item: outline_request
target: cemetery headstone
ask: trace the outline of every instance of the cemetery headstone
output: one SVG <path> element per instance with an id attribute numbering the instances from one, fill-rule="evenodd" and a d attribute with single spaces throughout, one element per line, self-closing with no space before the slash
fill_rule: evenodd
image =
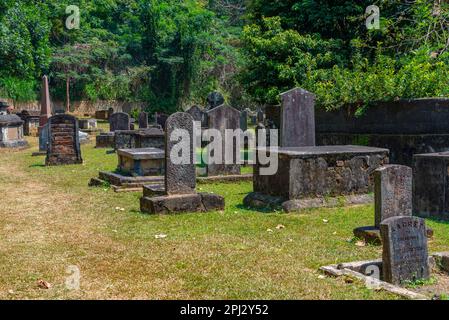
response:
<path id="1" fill-rule="evenodd" d="M 167 195 L 176 194 L 189 194 L 195 192 L 196 180 L 196 169 L 194 155 L 194 145 L 193 120 L 192 116 L 187 113 L 182 112 L 178 112 L 169 117 L 166 124 L 166 134 L 167 138 L 165 142 L 165 166 L 166 170 L 165 187 Z M 171 152 L 174 146 L 177 146 L 177 150 L 180 150 L 177 155 L 183 159 L 183 164 L 173 163 Z M 182 130 L 188 135 L 179 136 L 178 141 L 171 141 L 172 133 L 176 130 Z M 188 150 L 188 154 L 182 154 L 182 152 L 186 152 Z M 180 148 L 180 144 L 185 144 Z"/>
<path id="2" fill-rule="evenodd" d="M 139 127 L 140 129 L 144 129 L 148 128 L 149 124 L 148 117 L 148 113 L 144 112 L 141 112 L 139 115 L 138 121 L 139 123 Z"/>
<path id="3" fill-rule="evenodd" d="M 264 123 L 264 114 L 262 110 L 260 108 L 257 112 L 256 117 L 257 115 L 257 122 L 260 123 Z"/>
<path id="4" fill-rule="evenodd" d="M 413 174 L 411 168 L 403 165 L 386 165 L 375 170 L 374 174 L 375 184 L 375 225 L 378 229 L 382 221 L 388 218 L 396 216 L 412 216 L 412 180 Z"/>
<path id="5" fill-rule="evenodd" d="M 199 121 L 200 123 L 203 119 L 203 112 L 199 106 L 194 105 L 185 112 L 189 114 L 193 117 L 194 121 Z"/>
<path id="6" fill-rule="evenodd" d="M 48 122 L 48 141 L 46 165 L 51 166 L 55 165 L 78 164 L 82 163 L 80 144 L 78 132 L 79 132 L 78 127 L 77 119 L 70 115 L 62 114 L 60 115 L 56 115 L 50 118 Z"/>
<path id="7" fill-rule="evenodd" d="M 40 152 L 44 152 L 47 150 L 48 136 L 48 124 L 46 124 L 40 129 L 39 134 L 39 150 Z"/>
<path id="8" fill-rule="evenodd" d="M 130 130 L 130 116 L 126 113 L 120 112 L 116 112 L 118 113 L 113 113 L 110 117 L 109 121 L 110 127 L 110 132 L 114 132 L 118 130 Z"/>
<path id="9" fill-rule="evenodd" d="M 282 103 L 281 112 L 281 147 L 298 147 L 315 146 L 315 95 L 301 88 L 296 88 L 281 94 Z"/>
<path id="10" fill-rule="evenodd" d="M 383 244 L 383 273 L 384 281 L 398 285 L 404 284 L 408 281 L 414 281 L 422 279 L 428 279 L 430 275 L 428 260 L 428 254 L 425 219 L 417 217 L 394 217 L 384 220 L 380 225 Z"/>
<path id="11" fill-rule="evenodd" d="M 236 109 L 226 105 L 222 105 L 207 112 L 208 116 L 208 128 L 220 131 L 222 139 L 222 148 L 223 154 L 222 159 L 222 163 L 218 164 L 214 163 L 209 163 L 207 166 L 207 176 L 230 175 L 236 175 L 240 174 L 240 164 L 236 164 L 236 153 L 233 154 L 233 164 L 225 164 L 225 150 L 236 150 L 236 141 L 227 141 L 225 131 L 227 129 L 235 130 L 240 128 L 240 112 Z"/>
<path id="12" fill-rule="evenodd" d="M 155 123 L 159 125 L 165 130 L 166 122 L 168 118 L 168 115 L 163 113 L 156 113 L 155 116 Z"/>

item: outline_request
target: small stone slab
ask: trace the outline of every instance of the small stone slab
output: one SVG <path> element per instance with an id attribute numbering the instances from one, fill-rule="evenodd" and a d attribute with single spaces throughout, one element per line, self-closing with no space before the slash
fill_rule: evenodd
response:
<path id="1" fill-rule="evenodd" d="M 159 159 L 163 159 L 165 158 L 165 154 L 164 150 L 157 148 L 140 148 L 136 149 L 119 149 L 116 154 L 123 156 L 131 158 L 135 160 L 144 160 Z"/>
<path id="2" fill-rule="evenodd" d="M 383 245 L 383 279 L 388 282 L 398 285 L 403 284 L 407 281 L 414 281 L 420 279 L 428 279 L 430 275 L 428 260 L 428 254 L 425 219 L 415 217 L 393 217 L 385 220 L 381 223 L 380 227 Z"/>
<path id="3" fill-rule="evenodd" d="M 204 112 L 202 110 L 199 106 L 194 105 L 185 112 L 188 113 L 189 113 L 195 121 L 199 122 L 203 121 L 203 116 Z"/>
<path id="4" fill-rule="evenodd" d="M 220 196 L 212 194 L 205 194 L 196 193 L 192 194 L 168 195 L 156 197 L 141 197 L 141 211 L 145 213 L 154 214 L 170 214 L 188 212 L 205 212 L 213 210 L 223 210 L 225 205 L 224 198 Z"/>

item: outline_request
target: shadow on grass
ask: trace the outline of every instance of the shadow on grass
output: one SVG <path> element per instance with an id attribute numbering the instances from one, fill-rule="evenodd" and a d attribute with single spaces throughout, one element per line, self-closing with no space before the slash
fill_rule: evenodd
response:
<path id="1" fill-rule="evenodd" d="M 45 164 L 40 163 L 36 163 L 31 165 L 28 167 L 33 168 L 39 167 L 43 168 L 41 167 L 46 167 Z"/>
<path id="2" fill-rule="evenodd" d="M 440 218 L 434 217 L 426 217 L 425 219 L 430 221 L 436 223 L 442 224 L 449 225 L 449 220 L 445 220 Z"/>
<path id="3" fill-rule="evenodd" d="M 246 210 L 246 211 L 263 213 L 270 214 L 275 214 L 283 212 L 281 207 L 276 208 L 272 208 L 268 207 L 262 208 L 248 207 L 243 204 L 237 204 L 235 207 L 239 209 Z"/>

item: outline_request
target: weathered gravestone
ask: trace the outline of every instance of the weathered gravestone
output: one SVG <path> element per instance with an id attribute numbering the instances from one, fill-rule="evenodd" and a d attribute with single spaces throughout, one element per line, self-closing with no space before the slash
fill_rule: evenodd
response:
<path id="1" fill-rule="evenodd" d="M 41 98 L 41 110 L 39 124 L 39 130 L 41 130 L 43 126 L 47 123 L 52 114 L 51 113 L 51 106 L 49 88 L 48 81 L 48 77 L 43 75 L 42 79 Z"/>
<path id="2" fill-rule="evenodd" d="M 189 114 L 190 114 L 194 120 L 194 121 L 201 122 L 203 121 L 203 112 L 199 106 L 194 105 L 185 112 Z"/>
<path id="3" fill-rule="evenodd" d="M 178 194 L 186 194 L 195 193 L 196 181 L 196 169 L 194 153 L 193 118 L 188 114 L 179 112 L 170 117 L 166 127 L 167 134 L 167 138 L 165 142 L 165 166 L 166 170 L 165 189 L 167 195 Z M 182 162 L 177 161 L 176 158 Z"/>
<path id="4" fill-rule="evenodd" d="M 167 121 L 166 132 L 165 155 L 165 187 L 163 191 L 158 187 L 144 186 L 144 194 L 141 200 L 141 211 L 154 214 L 158 213 L 162 214 L 184 212 L 203 212 L 213 210 L 224 210 L 224 199 L 220 196 L 207 193 L 197 193 L 195 189 L 196 185 L 196 169 L 194 151 L 194 128 L 192 116 L 187 113 L 178 112 L 170 116 Z"/>
<path id="5" fill-rule="evenodd" d="M 375 225 L 378 229 L 382 221 L 388 218 L 399 216 L 412 216 L 412 178 L 413 174 L 411 168 L 403 165 L 387 165 L 376 169 L 374 173 L 375 185 Z"/>
<path id="6" fill-rule="evenodd" d="M 48 145 L 47 150 L 46 165 L 51 166 L 55 165 L 78 164 L 82 163 L 80 144 L 78 132 L 78 126 L 77 119 L 70 115 L 62 114 L 60 115 L 56 115 L 50 118 L 48 122 Z"/>
<path id="7" fill-rule="evenodd" d="M 222 138 L 222 148 L 221 146 L 222 155 L 220 163 L 208 163 L 206 172 L 208 176 L 228 175 L 236 175 L 240 174 L 240 164 L 236 164 L 236 141 L 233 139 L 229 141 L 226 136 L 225 130 L 229 129 L 233 130 L 240 129 L 240 112 L 236 109 L 226 105 L 221 105 L 207 112 L 208 118 L 208 129 L 217 129 L 220 133 Z M 232 151 L 233 164 L 225 164 L 225 150 Z M 218 156 L 214 154 L 215 150 L 210 151 L 209 149 L 213 142 L 208 145 L 208 152 L 210 157 L 215 157 Z"/>
<path id="8" fill-rule="evenodd" d="M 139 126 L 140 129 L 144 129 L 148 128 L 149 124 L 148 117 L 148 113 L 144 112 L 140 112 L 138 120 Z"/>
<path id="9" fill-rule="evenodd" d="M 154 117 L 155 119 L 155 124 L 159 125 L 161 126 L 163 130 L 165 130 L 166 124 L 167 118 L 168 120 L 168 115 L 163 113 L 155 113 Z"/>
<path id="10" fill-rule="evenodd" d="M 39 135 L 39 151 L 42 152 L 46 152 L 47 148 L 48 138 L 48 121 L 45 125 L 40 128 Z"/>
<path id="11" fill-rule="evenodd" d="M 130 130 L 130 124 L 131 126 L 130 120 L 130 116 L 126 113 L 120 112 L 116 112 L 111 115 L 109 119 L 110 128 L 110 132 L 113 132 L 121 130 Z"/>
<path id="12" fill-rule="evenodd" d="M 248 114 L 246 110 L 244 110 L 241 112 L 240 119 L 240 127 L 242 131 L 247 131 L 248 127 L 248 123 L 247 122 L 248 118 Z"/>
<path id="13" fill-rule="evenodd" d="M 428 279 L 430 275 L 428 260 L 428 253 L 426 231 L 426 227 L 424 219 L 416 217 L 392 217 L 383 221 L 380 226 L 383 245 L 383 280 L 397 285 L 403 284 L 409 281 L 414 281 L 422 279 Z"/>
<path id="14" fill-rule="evenodd" d="M 315 146 L 315 95 L 301 88 L 296 88 L 281 94 L 282 103 L 281 110 L 281 132 L 280 147 L 296 147 Z"/>

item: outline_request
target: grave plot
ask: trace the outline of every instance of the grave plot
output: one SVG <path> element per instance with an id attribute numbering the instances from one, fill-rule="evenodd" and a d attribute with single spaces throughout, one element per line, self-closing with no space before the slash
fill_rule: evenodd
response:
<path id="1" fill-rule="evenodd" d="M 387 291 L 409 299 L 437 299 L 449 294 L 449 253 L 428 254 L 427 231 L 425 220 L 419 217 L 405 216 L 396 216 L 384 220 L 380 225 L 383 247 L 382 259 L 339 264 L 321 267 L 321 271 L 330 276 L 339 277 L 343 276 L 357 279 L 365 282 L 367 288 Z"/>
<path id="2" fill-rule="evenodd" d="M 100 134 L 96 136 L 96 148 L 114 148 L 115 135 L 115 131 L 122 130 L 131 130 L 131 121 L 129 115 L 126 113 L 121 112 L 117 112 L 113 113 L 109 116 L 109 132 L 104 133 L 100 133 Z"/>
<path id="3" fill-rule="evenodd" d="M 156 148 L 140 148 L 136 149 L 120 149 L 117 151 L 118 159 L 118 166 L 116 171 L 114 172 L 101 171 L 98 178 L 92 178 L 88 186 L 101 186 L 106 183 L 111 185 L 116 192 L 125 191 L 142 191 L 142 187 L 145 185 L 162 184 L 164 180 L 164 163 L 165 155 L 164 150 Z"/>
<path id="4" fill-rule="evenodd" d="M 79 119 L 78 122 L 80 131 L 89 134 L 93 134 L 102 133 L 103 131 L 102 129 L 98 128 L 97 119 Z"/>

